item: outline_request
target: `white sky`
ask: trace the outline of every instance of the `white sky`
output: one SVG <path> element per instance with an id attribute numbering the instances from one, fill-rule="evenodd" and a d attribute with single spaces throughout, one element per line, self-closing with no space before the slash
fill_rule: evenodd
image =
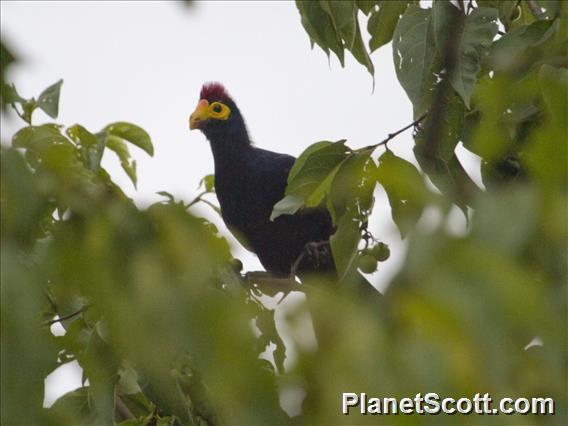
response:
<path id="1" fill-rule="evenodd" d="M 120 186 L 141 205 L 158 200 L 157 191 L 166 190 L 187 201 L 193 199 L 200 178 L 214 170 L 208 142 L 200 132 L 188 130 L 188 117 L 195 107 L 202 82 L 220 80 L 234 97 L 246 119 L 251 135 L 257 146 L 297 156 L 310 144 L 320 140 L 335 140 L 346 138 L 351 147 L 364 146 L 379 140 L 412 120 L 411 105 L 395 77 L 390 46 L 386 46 L 373 55 L 376 68 L 376 88 L 372 94 L 372 77 L 347 53 L 345 70 L 334 57 L 330 62 L 318 47 L 312 51 L 294 2 L 204 2 L 188 7 L 171 2 L 1 2 L 2 36 L 22 61 L 12 68 L 9 77 L 24 96 L 36 96 L 46 87 L 60 78 L 64 79 L 58 121 L 66 125 L 79 123 L 96 132 L 110 122 L 124 120 L 139 124 L 149 132 L 156 146 L 153 159 L 136 148 L 130 149 L 138 164 L 138 188 L 136 192 L 111 152 L 105 154 L 104 163 Z M 392 244 L 397 237 L 387 206 L 380 214 L 380 238 Z M 391 150 L 412 161 L 410 131 L 391 143 Z M 13 115 L 2 125 L 2 141 L 8 141 L 21 122 Z M 261 268 L 255 256 L 249 255 L 233 242 L 248 269 Z M 204 206 L 199 212 L 219 223 L 216 217 Z M 36 123 L 50 120 L 41 111 L 34 116 Z"/>
<path id="2" fill-rule="evenodd" d="M 141 206 L 161 199 L 155 192 L 165 190 L 186 201 L 196 195 L 198 182 L 205 175 L 213 172 L 213 162 L 208 143 L 200 132 L 188 130 L 188 117 L 196 105 L 202 82 L 214 80 L 222 82 L 233 96 L 245 118 L 256 146 L 297 156 L 310 144 L 320 140 L 348 139 L 348 145 L 356 148 L 376 142 L 412 121 L 411 105 L 395 76 L 390 44 L 371 55 L 376 69 L 374 94 L 371 75 L 347 53 L 345 70 L 334 57 L 330 62 L 318 47 L 312 51 L 294 2 L 201 2 L 189 7 L 173 2 L 0 2 L 2 39 L 21 61 L 10 69 L 9 77 L 24 97 L 36 96 L 46 87 L 60 78 L 64 78 L 58 122 L 69 126 L 77 122 L 94 132 L 113 121 L 129 121 L 142 126 L 151 136 L 156 150 L 153 159 L 134 147 L 130 150 L 138 163 L 138 191 L 134 189 L 110 151 L 102 161 L 115 181 Z M 402 263 L 404 247 L 392 222 L 385 193 L 378 188 L 371 229 L 376 237 L 389 244 L 393 255 L 371 279 L 380 288 L 384 287 Z M 411 134 L 409 130 L 388 145 L 394 153 L 413 162 Z M 2 121 L 1 137 L 5 144 L 23 123 L 11 114 Z M 247 253 L 231 238 L 235 255 L 243 260 L 248 271 L 262 268 L 255 256 Z M 194 211 L 208 217 L 219 225 L 224 234 L 229 234 L 213 212 L 205 206 Z M 469 158 L 465 165 L 478 181 L 479 174 L 474 158 Z M 38 111 L 33 117 L 36 124 L 50 119 Z"/>

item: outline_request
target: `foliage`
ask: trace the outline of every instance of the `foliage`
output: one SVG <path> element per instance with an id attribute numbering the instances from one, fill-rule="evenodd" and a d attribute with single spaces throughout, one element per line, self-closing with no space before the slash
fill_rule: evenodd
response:
<path id="1" fill-rule="evenodd" d="M 8 424 L 107 424 L 123 419 L 125 424 L 217 424 L 227 416 L 240 423 L 277 422 L 279 411 L 272 365 L 257 358 L 272 341 L 277 345 L 277 366 L 282 369 L 284 347 L 274 325 L 274 311 L 264 307 L 232 269 L 228 245 L 211 223 L 187 213 L 186 206 L 172 199 L 140 210 L 112 181 L 100 162 L 107 149 L 116 153 L 129 177 L 136 182 L 135 163 L 130 160 L 127 142 L 153 155 L 153 145 L 147 133 L 139 127 L 125 122 L 112 123 L 96 134 L 77 124 L 67 128 L 55 123 L 32 125 L 32 107 L 27 114 L 17 111 L 29 124 L 14 135 L 11 148 L 2 148 L 2 388 L 11 390 L 2 394 L 2 422 Z M 51 408 L 42 410 L 43 377 L 59 366 L 77 359 L 83 370 L 85 386 L 61 397 Z M 50 95 L 51 111 L 57 111 L 61 81 L 42 93 Z M 49 325 L 59 321 L 66 330 L 65 336 L 52 336 Z M 41 107 L 41 102 L 17 97 L 14 102 L 24 110 L 26 105 Z M 207 176 L 205 193 L 213 190 L 213 179 Z M 249 321 L 256 321 L 258 333 L 253 333 Z M 255 409 L 256 404 L 265 407 L 265 411 Z"/>
<path id="2" fill-rule="evenodd" d="M 4 84 L 5 54 L 2 46 L 2 103 L 11 105 L 26 124 L 1 151 L 2 265 L 2 424 L 90 424 L 157 425 L 275 424 L 292 422 L 279 406 L 279 391 L 306 392 L 301 414 L 293 422 L 299 424 L 428 423 L 562 424 L 566 422 L 567 306 L 566 248 L 568 243 L 566 122 L 568 77 L 566 5 L 555 1 L 458 1 L 456 5 L 437 0 L 428 9 L 414 1 L 297 1 L 302 24 L 312 42 L 343 61 L 346 49 L 373 75 L 372 52 L 391 42 L 397 77 L 413 105 L 414 151 L 419 167 L 399 157 L 391 149 L 398 131 L 364 148 L 352 149 L 345 140 L 317 142 L 306 149 L 290 171 L 285 198 L 275 205 L 272 218 L 319 206 L 329 209 L 337 229 L 330 242 L 339 274 L 339 284 L 324 276 L 309 277 L 299 288 L 294 284 L 286 288 L 305 291 L 318 342 L 317 351 L 292 343 L 299 357 L 284 370 L 286 351 L 281 328 L 309 327 L 301 310 L 292 310 L 278 323 L 273 306 L 264 302 L 279 291 L 246 274 L 212 223 L 191 214 L 191 206 L 202 201 L 217 209 L 205 197 L 215 191 L 211 174 L 202 180 L 203 191 L 189 204 L 162 190 L 164 201 L 142 209 L 126 196 L 100 164 L 105 152 L 114 151 L 134 185 L 137 173 L 129 145 L 153 155 L 152 140 L 142 128 L 126 122 L 112 123 L 95 133 L 80 125 L 32 124 L 33 112 L 39 108 L 53 119 L 57 117 L 61 80 L 30 100 L 21 97 L 13 85 Z M 553 397 L 556 403 L 556 416 L 377 417 L 340 414 L 341 392 L 364 392 L 371 396 L 408 397 L 429 391 L 457 398 L 487 392 L 493 397 Z M 394 223 L 409 246 L 405 260 L 380 306 L 352 295 L 356 269 L 370 274 L 389 258 L 390 250 L 368 227 L 377 187 L 386 192 Z M 42 408 L 44 377 L 59 366 L 77 360 L 85 373 L 82 387 L 61 397 L 49 408 Z M 459 143 L 479 157 L 484 188 L 479 188 L 466 173 L 455 150 Z M 456 206 L 468 218 L 468 232 L 458 235 L 447 230 Z M 440 215 L 439 221 L 426 227 L 426 210 Z M 54 336 L 50 328 L 56 321 L 65 328 L 64 336 Z M 524 348 L 537 335 L 545 345 Z"/>

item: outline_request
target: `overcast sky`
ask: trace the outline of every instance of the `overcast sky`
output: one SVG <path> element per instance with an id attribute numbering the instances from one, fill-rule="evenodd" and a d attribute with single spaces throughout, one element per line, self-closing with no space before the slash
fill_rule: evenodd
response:
<path id="1" fill-rule="evenodd" d="M 46 87 L 63 77 L 59 122 L 67 126 L 78 123 L 95 132 L 112 121 L 129 121 L 142 126 L 151 136 L 156 150 L 153 159 L 135 147 L 130 150 L 138 163 L 138 190 L 134 189 L 111 152 L 106 154 L 103 163 L 115 181 L 141 206 L 160 199 L 156 192 L 165 190 L 188 202 L 196 195 L 198 182 L 205 175 L 213 172 L 213 162 L 208 143 L 200 132 L 188 130 L 188 118 L 197 103 L 201 84 L 213 80 L 222 82 L 236 101 L 247 122 L 250 134 L 257 146 L 298 156 L 308 145 L 320 140 L 348 139 L 348 144 L 355 148 L 376 142 L 412 121 L 411 105 L 395 76 L 390 44 L 372 55 L 376 70 L 374 93 L 370 74 L 347 53 L 344 70 L 335 58 L 329 59 L 317 46 L 312 51 L 294 2 L 199 2 L 190 7 L 175 2 L 6 2 L 0 2 L 2 39 L 20 60 L 10 69 L 9 78 L 24 97 L 36 96 Z M 371 279 L 382 289 L 402 262 L 403 245 L 393 224 L 384 191 L 377 189 L 375 215 L 370 226 L 377 237 L 390 244 L 393 255 Z M 411 132 L 407 132 L 388 145 L 396 154 L 413 162 Z M 3 118 L 1 135 L 4 144 L 22 123 L 14 115 Z M 248 270 L 260 269 L 260 263 L 231 239 L 236 256 L 242 258 Z M 194 211 L 210 218 L 228 233 L 211 211 L 204 207 Z M 464 163 L 478 181 L 479 172 L 472 157 Z M 38 111 L 34 116 L 35 124 L 50 120 Z"/>
<path id="2" fill-rule="evenodd" d="M 359 147 L 375 142 L 411 121 L 411 106 L 395 77 L 389 45 L 372 55 L 376 66 L 375 90 L 373 94 L 371 76 L 348 53 L 344 70 L 335 58 L 330 59 L 317 47 L 312 51 L 293 2 L 201 2 L 190 7 L 171 2 L 2 2 L 2 37 L 21 60 L 8 75 L 23 96 L 32 96 L 60 78 L 64 79 L 58 121 L 66 125 L 79 123 L 96 132 L 111 121 L 125 120 L 141 125 L 150 133 L 156 148 L 152 159 L 136 148 L 130 149 L 138 162 L 138 188 L 136 192 L 111 152 L 105 154 L 104 163 L 120 186 L 141 205 L 160 199 L 156 192 L 165 190 L 184 200 L 192 200 L 200 178 L 214 170 L 209 144 L 200 132 L 188 132 L 188 117 L 195 107 L 202 82 L 214 80 L 224 83 L 243 112 L 253 139 L 258 146 L 298 156 L 311 142 L 347 138 L 351 147 Z M 379 211 L 380 237 L 393 245 L 397 236 L 390 220 L 388 207 Z M 409 132 L 390 145 L 397 154 L 413 161 Z M 261 268 L 255 256 L 247 255 L 233 239 L 237 253 L 251 270 Z M 5 142 L 21 123 L 13 116 L 2 128 L 2 138 Z M 38 111 L 34 117 L 36 123 L 49 119 Z M 198 212 L 220 221 L 205 207 Z"/>

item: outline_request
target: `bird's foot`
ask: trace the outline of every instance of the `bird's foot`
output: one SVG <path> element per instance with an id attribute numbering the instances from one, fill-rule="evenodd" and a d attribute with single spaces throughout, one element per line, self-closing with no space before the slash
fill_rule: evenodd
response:
<path id="1" fill-rule="evenodd" d="M 305 245 L 303 250 L 292 266 L 291 271 L 291 277 L 296 276 L 299 268 L 302 263 L 308 263 L 310 269 L 316 270 L 328 267 L 333 264 L 329 241 L 325 240 L 326 241 L 310 242 Z"/>

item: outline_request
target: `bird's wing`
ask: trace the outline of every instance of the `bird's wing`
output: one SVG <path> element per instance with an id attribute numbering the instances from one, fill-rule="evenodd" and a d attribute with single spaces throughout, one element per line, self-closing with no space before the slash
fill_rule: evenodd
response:
<path id="1" fill-rule="evenodd" d="M 238 242 L 247 250 L 253 253 L 255 253 L 254 249 L 250 243 L 240 230 L 235 227 L 230 225 L 231 224 L 226 224 L 228 229 Z"/>
<path id="2" fill-rule="evenodd" d="M 275 202 L 279 201 L 284 196 L 288 175 L 296 159 L 290 155 L 278 153 L 258 148 L 255 148 L 255 163 L 254 167 L 258 174 L 259 179 L 262 179 L 265 185 L 269 184 L 273 187 L 271 193 L 274 198 L 279 198 Z"/>

